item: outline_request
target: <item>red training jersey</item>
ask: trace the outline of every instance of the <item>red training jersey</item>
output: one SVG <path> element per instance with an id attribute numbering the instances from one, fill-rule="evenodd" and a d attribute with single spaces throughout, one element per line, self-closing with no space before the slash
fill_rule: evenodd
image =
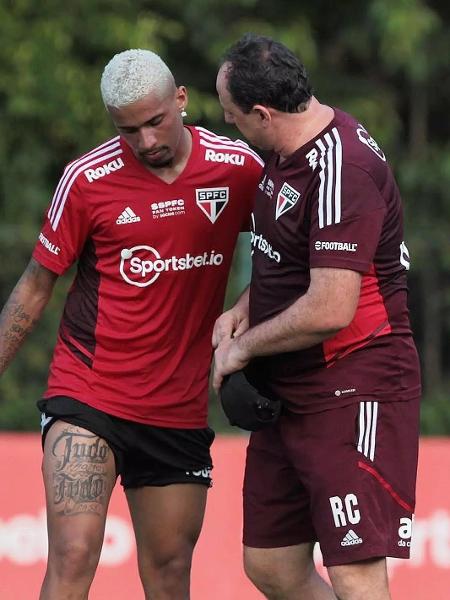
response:
<path id="1" fill-rule="evenodd" d="M 58 185 L 33 254 L 38 263 L 61 275 L 77 260 L 77 273 L 66 301 L 44 397 L 69 396 L 110 414 L 130 420 L 164 427 L 197 428 L 207 425 L 208 379 L 212 352 L 211 337 L 214 321 L 222 310 L 227 278 L 238 233 L 249 228 L 255 189 L 260 178 L 262 160 L 246 143 L 218 136 L 201 127 L 189 127 L 193 141 L 191 155 L 184 170 L 173 183 L 168 184 L 146 169 L 120 137 L 114 138 L 69 164 Z"/>
<path id="2" fill-rule="evenodd" d="M 356 313 L 350 325 L 322 343 L 306 349 L 259 359 L 247 370 L 251 379 L 259 387 L 285 400 L 293 411 L 313 412 L 346 404 L 366 396 L 382 401 L 406 400 L 420 393 L 419 364 L 408 317 L 406 273 L 410 263 L 408 251 L 403 239 L 403 221 L 400 195 L 385 155 L 363 126 L 348 115 L 336 109 L 333 121 L 317 136 L 280 163 L 276 153 L 269 156 L 259 188 L 254 209 L 253 254 L 253 271 L 250 292 L 250 322 L 252 326 L 270 318 L 288 307 L 309 289 L 311 268 L 326 267 L 350 269 L 362 273 L 361 293 Z"/>

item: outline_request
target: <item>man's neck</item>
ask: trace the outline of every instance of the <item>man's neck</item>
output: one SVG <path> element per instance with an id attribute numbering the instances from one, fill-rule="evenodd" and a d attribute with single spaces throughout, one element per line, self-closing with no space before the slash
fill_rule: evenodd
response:
<path id="1" fill-rule="evenodd" d="M 322 130 L 330 124 L 334 117 L 334 110 L 330 107 L 321 103 L 313 96 L 306 110 L 301 113 L 279 113 L 279 120 L 277 124 L 277 138 L 278 142 L 274 150 L 279 154 L 282 161 L 319 134 Z"/>

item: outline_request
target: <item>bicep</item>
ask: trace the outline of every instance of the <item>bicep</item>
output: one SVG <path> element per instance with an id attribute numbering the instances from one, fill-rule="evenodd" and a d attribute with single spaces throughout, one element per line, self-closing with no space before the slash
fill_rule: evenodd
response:
<path id="1" fill-rule="evenodd" d="M 374 260 L 386 215 L 386 203 L 372 177 L 368 173 L 353 165 L 345 165 L 342 171 L 342 186 L 333 189 L 330 203 L 323 196 L 323 190 L 319 190 L 312 198 L 310 209 L 311 226 L 309 234 L 310 250 L 310 268 L 326 267 L 363 272 L 368 271 Z"/>

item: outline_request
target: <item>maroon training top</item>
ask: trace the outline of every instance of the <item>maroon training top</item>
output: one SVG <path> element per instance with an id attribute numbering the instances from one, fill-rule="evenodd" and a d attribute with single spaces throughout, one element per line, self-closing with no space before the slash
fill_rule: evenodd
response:
<path id="1" fill-rule="evenodd" d="M 368 397 L 381 401 L 405 400 L 420 394 L 419 364 L 408 317 L 406 272 L 409 268 L 409 254 L 403 239 L 403 220 L 400 194 L 383 152 L 364 127 L 348 114 L 336 109 L 331 123 L 317 136 L 280 163 L 278 155 L 274 153 L 268 159 L 258 190 L 254 212 L 252 237 L 253 268 L 250 292 L 250 322 L 253 326 L 276 315 L 306 293 L 310 283 L 310 269 L 320 267 L 346 268 L 363 274 L 359 303 L 353 321 L 336 335 L 308 349 L 257 359 L 248 369 L 249 377 L 258 387 L 285 400 L 290 408 L 298 412 L 314 412 L 350 403 Z"/>

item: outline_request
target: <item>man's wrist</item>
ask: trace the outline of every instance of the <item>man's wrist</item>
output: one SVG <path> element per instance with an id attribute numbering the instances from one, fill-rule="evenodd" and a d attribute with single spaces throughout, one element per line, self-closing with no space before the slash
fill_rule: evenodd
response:
<path id="1" fill-rule="evenodd" d="M 248 335 L 244 334 L 232 340 L 234 341 L 235 351 L 239 360 L 244 363 L 247 363 L 252 357 L 249 347 L 248 343 Z"/>

